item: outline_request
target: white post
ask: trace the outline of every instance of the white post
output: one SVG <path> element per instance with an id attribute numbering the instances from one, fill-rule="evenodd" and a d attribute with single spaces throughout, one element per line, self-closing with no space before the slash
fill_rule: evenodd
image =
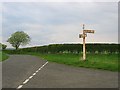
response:
<path id="1" fill-rule="evenodd" d="M 83 59 L 81 60 L 85 61 L 86 59 L 86 50 L 85 41 L 85 37 L 87 37 L 87 34 L 85 33 L 94 33 L 94 30 L 84 30 L 84 23 L 83 25 L 83 34 L 81 34 L 80 33 L 79 38 L 83 38 Z"/>
<path id="2" fill-rule="evenodd" d="M 83 60 L 86 60 L 86 53 L 85 40 L 85 34 L 83 30 Z"/>

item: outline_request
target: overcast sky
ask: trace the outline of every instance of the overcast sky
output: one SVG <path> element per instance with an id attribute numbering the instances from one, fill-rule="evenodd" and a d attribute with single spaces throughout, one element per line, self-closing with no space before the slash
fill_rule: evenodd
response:
<path id="1" fill-rule="evenodd" d="M 117 43 L 118 41 L 118 3 L 116 2 L 102 2 L 74 2 L 47 2 L 18 2 L 20 3 L 15 2 L 11 3 L 9 2 L 6 2 L 2 3 L 2 10 L 0 10 L 1 13 L 2 11 L 2 17 L 0 20 L 2 19 L 2 34 L 0 34 L 0 37 L 2 37 L 2 42 L 8 45 L 8 47 L 11 47 L 9 43 L 6 42 L 8 38 L 9 38 L 11 34 L 17 31 L 23 31 L 27 33 L 31 38 L 31 41 L 29 45 L 26 46 L 31 46 L 44 45 L 56 43 L 82 43 L 82 39 L 79 38 L 79 34 L 82 33 L 82 23 L 86 24 L 85 29 L 93 29 L 95 30 L 95 34 L 88 34 L 86 40 L 87 43 L 93 43 L 93 42 L 97 43 L 101 42 L 106 43 Z"/>

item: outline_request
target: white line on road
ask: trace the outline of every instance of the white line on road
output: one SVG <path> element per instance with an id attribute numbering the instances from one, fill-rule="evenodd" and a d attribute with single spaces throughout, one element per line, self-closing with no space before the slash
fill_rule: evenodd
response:
<path id="1" fill-rule="evenodd" d="M 37 70 L 36 73 L 40 71 L 38 70 Z"/>
<path id="2" fill-rule="evenodd" d="M 31 79 L 27 79 L 22 83 L 25 84 Z"/>
<path id="3" fill-rule="evenodd" d="M 33 76 L 37 74 L 35 73 L 33 73 Z"/>
<path id="4" fill-rule="evenodd" d="M 40 67 L 37 71 L 34 72 L 36 73 L 34 73 L 27 79 L 21 84 L 17 87 L 17 89 L 21 89 L 23 86 L 24 85 L 27 83 L 28 83 L 28 81 L 34 77 L 44 66 L 48 64 L 48 61 Z"/>
<path id="5" fill-rule="evenodd" d="M 30 76 L 29 79 L 33 78 L 33 76 Z"/>
<path id="6" fill-rule="evenodd" d="M 19 89 L 23 87 L 23 85 L 20 85 L 16 88 Z"/>

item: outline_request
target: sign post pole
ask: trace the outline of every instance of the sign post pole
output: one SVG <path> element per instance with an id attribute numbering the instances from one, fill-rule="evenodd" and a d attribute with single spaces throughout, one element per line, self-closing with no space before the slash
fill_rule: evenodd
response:
<path id="1" fill-rule="evenodd" d="M 83 38 L 83 56 L 82 60 L 85 61 L 86 59 L 86 50 L 85 41 L 85 37 L 87 37 L 87 33 L 94 33 L 94 30 L 84 30 L 84 26 L 85 26 L 83 23 L 83 34 L 79 34 L 79 38 Z"/>
<path id="2" fill-rule="evenodd" d="M 85 36 L 84 27 L 83 30 L 83 60 L 86 60 L 86 53 L 85 40 Z"/>

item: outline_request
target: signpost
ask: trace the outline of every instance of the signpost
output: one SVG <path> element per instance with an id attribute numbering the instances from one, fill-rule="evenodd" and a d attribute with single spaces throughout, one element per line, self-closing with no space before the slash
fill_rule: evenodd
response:
<path id="1" fill-rule="evenodd" d="M 86 54 L 85 41 L 85 37 L 87 37 L 87 33 L 94 33 L 96 31 L 92 30 L 86 30 L 84 29 L 85 27 L 84 23 L 83 26 L 83 34 L 79 34 L 79 38 L 83 38 L 83 59 L 81 59 L 85 61 L 86 59 Z"/>

